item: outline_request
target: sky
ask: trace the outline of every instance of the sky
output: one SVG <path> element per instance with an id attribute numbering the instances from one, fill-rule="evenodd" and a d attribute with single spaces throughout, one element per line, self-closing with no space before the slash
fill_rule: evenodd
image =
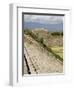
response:
<path id="1" fill-rule="evenodd" d="M 24 15 L 24 28 L 45 28 L 49 30 L 53 29 L 52 30 L 52 31 L 57 30 L 61 31 L 60 30 L 62 31 L 63 29 L 63 16 L 53 15 Z"/>

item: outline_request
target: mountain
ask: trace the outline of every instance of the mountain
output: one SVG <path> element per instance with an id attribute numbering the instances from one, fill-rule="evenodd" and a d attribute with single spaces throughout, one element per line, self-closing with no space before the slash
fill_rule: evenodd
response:
<path id="1" fill-rule="evenodd" d="M 32 22 L 25 22 L 24 25 L 24 29 L 28 28 L 29 29 L 42 28 L 44 28 L 51 32 L 57 32 L 55 31 L 59 32 L 62 32 L 63 30 L 63 23 L 52 23 L 54 24 L 48 23 L 44 23 Z"/>

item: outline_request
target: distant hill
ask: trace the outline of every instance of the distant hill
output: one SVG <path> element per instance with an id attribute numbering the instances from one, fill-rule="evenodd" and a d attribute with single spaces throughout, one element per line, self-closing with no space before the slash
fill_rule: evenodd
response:
<path id="1" fill-rule="evenodd" d="M 24 25 L 24 29 L 28 28 L 29 29 L 42 28 L 44 28 L 51 32 L 57 32 L 55 31 L 59 32 L 62 32 L 63 30 L 63 23 L 59 23 L 55 24 L 56 23 L 52 24 L 43 23 L 33 22 L 25 22 Z"/>
<path id="2" fill-rule="evenodd" d="M 31 35 L 31 33 L 33 37 L 34 35 L 38 37 L 39 41 L 41 39 L 43 39 L 44 44 L 47 44 L 45 45 L 49 47 L 52 46 L 63 46 L 63 35 L 61 35 L 61 32 L 49 32 L 45 30 L 25 30 L 24 34 L 30 35 L 29 34 Z"/>

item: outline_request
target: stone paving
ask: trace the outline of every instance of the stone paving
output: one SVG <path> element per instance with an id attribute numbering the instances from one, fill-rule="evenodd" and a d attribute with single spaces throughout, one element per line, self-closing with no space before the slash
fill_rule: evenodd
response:
<path id="1" fill-rule="evenodd" d="M 32 38 L 28 35 L 25 35 L 24 44 L 24 54 L 27 60 L 28 66 L 30 70 L 31 74 L 41 74 L 56 73 L 62 73 L 63 71 L 63 64 L 59 61 L 61 60 L 56 60 L 55 56 L 54 56 L 49 52 L 42 47 L 41 47 L 39 43 L 37 42 Z M 28 74 L 26 65 L 25 60 L 24 58 L 24 74 Z"/>

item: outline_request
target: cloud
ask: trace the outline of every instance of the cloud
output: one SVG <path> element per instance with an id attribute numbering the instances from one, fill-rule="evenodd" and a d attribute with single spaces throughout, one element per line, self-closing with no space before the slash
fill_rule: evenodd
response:
<path id="1" fill-rule="evenodd" d="M 56 23 L 55 24 L 59 23 L 63 23 L 63 16 L 56 16 L 48 15 L 50 16 L 44 15 L 24 15 L 24 22 L 36 22 L 41 23 L 52 24 Z"/>

